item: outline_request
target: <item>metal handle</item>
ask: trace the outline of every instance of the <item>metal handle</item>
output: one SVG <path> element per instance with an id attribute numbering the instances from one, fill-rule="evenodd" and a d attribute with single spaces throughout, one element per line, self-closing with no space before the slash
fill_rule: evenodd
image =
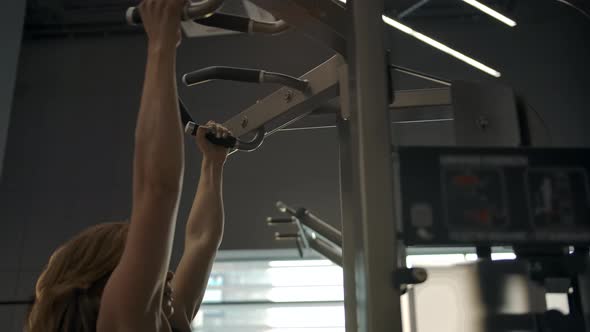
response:
<path id="1" fill-rule="evenodd" d="M 206 137 L 211 143 L 233 149 L 244 151 L 253 151 L 262 145 L 266 132 L 264 127 L 259 127 L 256 132 L 256 136 L 250 141 L 242 141 L 233 136 L 229 136 L 225 138 L 218 138 L 212 133 L 207 133 Z M 179 110 L 181 114 L 181 121 L 184 126 L 185 133 L 192 136 L 196 136 L 199 125 L 194 122 L 182 100 L 178 97 L 179 105 Z"/>
<path id="2" fill-rule="evenodd" d="M 222 146 L 232 149 L 236 149 L 242 151 L 246 151 L 250 152 L 255 150 L 262 145 L 266 132 L 263 126 L 257 130 L 255 137 L 250 141 L 244 141 L 240 140 L 235 137 L 231 136 L 224 138 L 218 138 L 212 133 L 207 133 L 206 137 L 211 143 Z M 191 121 L 190 121 L 185 124 L 185 133 L 192 136 L 196 136 L 199 125 Z"/>
<path id="3" fill-rule="evenodd" d="M 267 221 L 267 225 L 272 226 L 282 224 L 291 224 L 295 222 L 294 218 L 293 217 L 283 218 L 277 218 L 269 217 L 265 220 Z"/>
<path id="4" fill-rule="evenodd" d="M 342 233 L 338 230 L 304 208 L 297 209 L 290 207 L 279 200 L 276 205 L 280 212 L 287 213 L 294 217 L 307 227 L 320 235 L 339 247 L 342 247 Z"/>
<path id="5" fill-rule="evenodd" d="M 187 5 L 184 9 L 182 13 L 182 21 L 189 21 L 209 16 L 217 10 L 223 4 L 224 0 L 206 0 L 193 4 Z M 142 20 L 141 15 L 139 9 L 136 7 L 129 7 L 126 12 L 126 20 L 129 25 L 142 25 Z"/>
<path id="6" fill-rule="evenodd" d="M 342 267 L 342 255 L 341 251 L 331 245 L 330 243 L 319 238 L 312 238 L 308 239 L 309 243 L 309 247 L 327 258 L 335 264 Z"/>
<path id="7" fill-rule="evenodd" d="M 300 237 L 299 234 L 295 233 L 277 233 L 279 232 L 275 233 L 275 240 L 279 241 L 282 240 L 294 240 L 299 238 Z"/>
<path id="8" fill-rule="evenodd" d="M 270 22 L 265 22 L 253 20 L 247 17 L 240 16 L 222 13 L 215 13 L 207 17 L 194 20 L 194 22 L 202 25 L 243 33 L 259 33 L 275 35 L 289 30 L 290 26 L 285 21 L 281 20 Z"/>
<path id="9" fill-rule="evenodd" d="M 307 91 L 309 87 L 309 82 L 298 78 L 283 74 L 256 69 L 234 67 L 216 66 L 211 66 L 187 73 L 182 76 L 182 82 L 187 86 L 193 86 L 211 80 L 226 80 L 242 82 L 257 83 L 270 83 L 279 84 L 293 88 L 303 92 Z"/>

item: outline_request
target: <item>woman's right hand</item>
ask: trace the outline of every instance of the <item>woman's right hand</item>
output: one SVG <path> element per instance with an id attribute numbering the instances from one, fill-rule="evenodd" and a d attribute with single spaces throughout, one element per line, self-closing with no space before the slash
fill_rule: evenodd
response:
<path id="1" fill-rule="evenodd" d="M 187 5 L 188 0 L 144 0 L 139 6 L 140 11 L 144 28 L 147 34 L 149 42 L 149 48 L 157 50 L 174 50 L 179 43 L 181 38 L 180 25 L 183 8 Z"/>
<path id="2" fill-rule="evenodd" d="M 209 132 L 213 133 L 218 138 L 226 138 L 232 135 L 231 131 L 221 125 L 210 120 L 205 126 L 199 126 L 196 137 L 197 146 L 203 155 L 204 161 L 209 161 L 219 165 L 223 165 L 228 155 L 229 149 L 212 143 L 206 138 L 206 134 Z"/>

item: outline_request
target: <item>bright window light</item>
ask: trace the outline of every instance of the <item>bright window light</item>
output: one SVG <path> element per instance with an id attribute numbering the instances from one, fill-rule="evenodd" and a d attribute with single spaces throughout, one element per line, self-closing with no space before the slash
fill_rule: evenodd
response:
<path id="1" fill-rule="evenodd" d="M 297 302 L 344 301 L 344 290 L 342 285 L 338 286 L 316 286 L 294 287 L 274 287 L 267 292 L 266 297 L 268 301 L 279 303 L 284 302 Z"/>
<path id="2" fill-rule="evenodd" d="M 475 0 L 463 0 L 463 1 L 472 6 L 483 12 L 500 21 L 511 27 L 512 27 L 516 26 L 516 22 L 491 8 Z"/>
<path id="3" fill-rule="evenodd" d="M 284 261 L 272 261 L 268 262 L 269 267 L 299 267 L 320 266 L 328 266 L 335 265 L 328 260 L 286 260 Z"/>
<path id="4" fill-rule="evenodd" d="M 516 255 L 513 253 L 507 252 L 509 253 L 492 253 L 491 256 L 492 260 L 512 260 L 516 259 Z M 469 261 L 474 261 L 478 259 L 477 254 L 473 253 L 469 253 L 465 255 L 466 260 Z"/>
<path id="5" fill-rule="evenodd" d="M 223 298 L 223 291 L 220 289 L 213 289 L 207 288 L 204 295 L 203 300 L 204 303 L 217 303 L 222 302 Z"/>
<path id="6" fill-rule="evenodd" d="M 343 281 L 342 270 L 339 266 L 319 266 L 315 267 L 292 267 L 270 268 L 266 270 L 266 274 L 269 278 L 270 284 L 274 287 L 305 286 L 325 286 L 342 285 Z"/>
<path id="7" fill-rule="evenodd" d="M 279 307 L 266 309 L 266 318 L 264 322 L 266 326 L 273 328 L 279 328 L 283 329 L 294 328 L 331 328 L 344 327 L 344 308 L 341 306 L 333 306 L 329 307 Z"/>
<path id="8" fill-rule="evenodd" d="M 497 78 L 501 76 L 500 72 L 492 68 L 445 45 L 421 33 L 416 31 L 409 27 L 387 16 L 381 15 L 384 22 L 394 28 L 428 44 L 433 47 L 454 57 L 488 74 Z M 347 0 L 337 0 L 345 4 Z"/>
<path id="9" fill-rule="evenodd" d="M 461 254 L 435 254 L 431 255 L 408 255 L 406 258 L 406 263 L 407 267 L 420 266 L 420 267 L 431 266 L 449 266 L 454 264 L 459 263 L 465 262 L 465 255 Z"/>
<path id="10" fill-rule="evenodd" d="M 341 328 L 275 328 L 264 331 L 266 332 L 345 332 L 344 327 L 339 327 Z"/>
<path id="11" fill-rule="evenodd" d="M 492 260 L 512 260 L 516 259 L 516 255 L 513 253 L 507 252 L 509 253 L 492 253 L 491 256 Z"/>
<path id="12" fill-rule="evenodd" d="M 570 313 L 569 303 L 568 299 L 568 295 L 564 293 L 546 293 L 547 310 L 559 310 L 562 314 L 567 315 Z"/>

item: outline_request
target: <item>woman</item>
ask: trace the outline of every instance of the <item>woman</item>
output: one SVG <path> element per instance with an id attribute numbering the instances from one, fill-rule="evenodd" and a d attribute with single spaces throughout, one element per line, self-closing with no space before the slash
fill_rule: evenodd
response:
<path id="1" fill-rule="evenodd" d="M 133 169 L 133 203 L 130 223 L 106 223 L 89 228 L 60 247 L 53 255 L 37 283 L 35 300 L 24 329 L 29 332 L 80 331 L 115 332 L 121 331 L 164 332 L 174 331 L 187 332 L 202 300 L 211 266 L 221 240 L 223 231 L 223 208 L 221 194 L 222 171 L 228 150 L 208 143 L 203 128 L 197 133 L 197 144 L 203 155 L 200 180 L 186 228 L 184 253 L 175 274 L 168 271 L 182 182 L 184 157 L 183 137 L 178 108 L 175 74 L 176 47 L 180 40 L 180 13 L 187 0 L 146 0 L 139 6 L 148 39 L 148 53 L 142 99 L 135 132 L 135 147 Z M 210 129 L 219 136 L 229 135 L 227 129 L 209 122 Z"/>

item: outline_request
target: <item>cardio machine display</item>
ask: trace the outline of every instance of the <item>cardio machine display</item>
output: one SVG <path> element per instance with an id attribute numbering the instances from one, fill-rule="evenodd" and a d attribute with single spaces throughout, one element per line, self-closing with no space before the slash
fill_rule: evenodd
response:
<path id="1" fill-rule="evenodd" d="M 588 151 L 578 149 L 492 148 L 479 149 L 467 148 L 444 148 L 408 147 L 399 149 L 397 161 L 399 189 L 401 193 L 401 205 L 404 228 L 403 237 L 407 244 L 436 245 L 541 244 L 590 244 L 590 206 L 589 183 L 590 163 Z"/>

